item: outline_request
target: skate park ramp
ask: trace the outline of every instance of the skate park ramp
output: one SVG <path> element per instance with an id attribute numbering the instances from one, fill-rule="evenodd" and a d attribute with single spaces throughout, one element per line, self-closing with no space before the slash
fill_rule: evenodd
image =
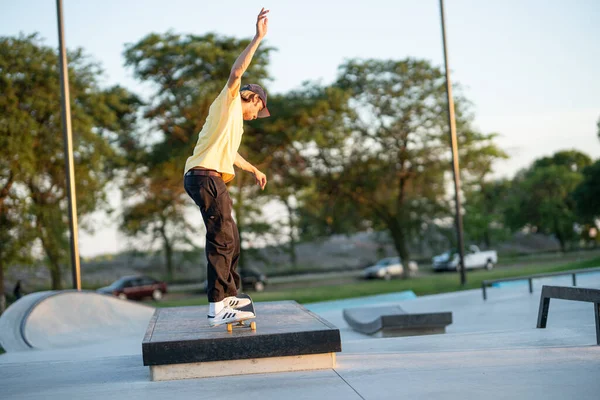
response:
<path id="1" fill-rule="evenodd" d="M 7 352 L 37 349 L 52 349 L 79 346 L 108 341 L 118 338 L 136 336 L 142 337 L 155 308 L 88 291 L 72 291 L 52 291 L 38 292 L 25 296 L 10 306 L 0 318 L 0 344 Z"/>

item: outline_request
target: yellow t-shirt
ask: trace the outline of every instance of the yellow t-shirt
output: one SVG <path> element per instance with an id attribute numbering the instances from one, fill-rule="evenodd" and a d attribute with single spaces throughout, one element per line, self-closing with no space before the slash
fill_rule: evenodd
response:
<path id="1" fill-rule="evenodd" d="M 184 173 L 195 167 L 201 167 L 214 170 L 222 173 L 224 182 L 228 182 L 234 179 L 235 173 L 233 166 L 241 141 L 243 133 L 243 114 L 240 94 L 237 90 L 234 96 L 230 95 L 227 84 L 210 107 L 207 119 L 201 131 L 192 156 L 187 159 Z"/>

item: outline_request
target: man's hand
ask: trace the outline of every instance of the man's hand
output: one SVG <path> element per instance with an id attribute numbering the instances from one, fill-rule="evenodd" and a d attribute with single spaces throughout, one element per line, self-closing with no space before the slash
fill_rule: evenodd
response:
<path id="1" fill-rule="evenodd" d="M 268 27 L 268 20 L 267 15 L 270 11 L 263 8 L 262 8 L 257 18 L 256 29 L 256 36 L 261 39 L 265 37 L 267 33 Z"/>
<path id="2" fill-rule="evenodd" d="M 256 182 L 261 188 L 263 190 L 267 183 L 266 175 L 261 172 L 255 167 L 244 159 L 239 153 L 236 153 L 236 157 L 234 161 L 234 165 L 244 170 L 252 173 L 255 177 Z"/>
<path id="3" fill-rule="evenodd" d="M 267 183 L 267 180 L 266 175 L 257 169 L 254 171 L 254 175 L 256 180 L 257 186 L 258 184 L 261 188 L 261 190 L 263 190 Z"/>

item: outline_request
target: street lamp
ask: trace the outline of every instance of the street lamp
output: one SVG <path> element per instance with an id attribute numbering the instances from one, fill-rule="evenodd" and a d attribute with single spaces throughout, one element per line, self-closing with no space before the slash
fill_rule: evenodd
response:
<path id="1" fill-rule="evenodd" d="M 452 87 L 450 77 L 446 39 L 445 22 L 445 17 L 443 0 L 440 0 L 440 7 L 442 31 L 444 59 L 445 64 L 446 82 L 448 106 L 448 114 L 452 154 L 455 198 L 456 227 L 458 239 L 458 245 L 460 257 L 460 273 L 461 285 L 465 285 L 466 281 L 464 260 L 463 224 L 462 220 L 460 198 L 460 176 L 456 130 L 453 96 L 452 95 Z"/>
<path id="2" fill-rule="evenodd" d="M 63 127 L 64 149 L 66 173 L 66 185 L 68 201 L 68 207 L 70 230 L 70 242 L 72 273 L 73 287 L 77 290 L 81 290 L 81 282 L 80 265 L 78 243 L 78 228 L 76 198 L 76 192 L 74 172 L 70 104 L 67 56 L 64 35 L 62 4 L 62 0 L 57 0 L 58 35 L 59 37 L 59 58 L 60 72 L 61 94 L 61 103 Z"/>

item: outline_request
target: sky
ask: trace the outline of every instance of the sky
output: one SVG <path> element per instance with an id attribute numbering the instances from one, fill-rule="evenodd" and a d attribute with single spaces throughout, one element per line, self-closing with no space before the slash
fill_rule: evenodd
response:
<path id="1" fill-rule="evenodd" d="M 459 84 L 463 94 L 472 102 L 476 126 L 483 132 L 500 134 L 496 143 L 510 155 L 510 159 L 495 164 L 495 177 L 510 177 L 537 158 L 565 149 L 574 149 L 584 152 L 595 159 L 600 157 L 600 146 L 596 124 L 600 116 L 600 47 L 596 41 L 600 36 L 600 0 L 512 0 L 492 1 L 470 0 L 445 0 L 448 49 L 452 81 Z M 66 43 L 69 48 L 81 47 L 104 67 L 105 73 L 103 84 L 120 84 L 143 95 L 143 85 L 134 79 L 130 70 L 124 67 L 122 54 L 126 43 L 135 43 L 149 33 L 170 31 L 202 35 L 209 32 L 249 39 L 255 32 L 255 17 L 263 6 L 270 10 L 268 35 L 263 43 L 278 49 L 271 57 L 270 72 L 273 79 L 265 86 L 269 93 L 282 93 L 295 88 L 306 80 L 330 83 L 337 75 L 337 68 L 344 60 L 354 58 L 401 59 L 408 57 L 427 59 L 435 65 L 444 66 L 438 0 L 301 1 L 283 0 L 260 1 L 248 0 L 206 1 L 178 0 L 163 1 L 151 0 L 63 0 Z M 0 0 L 0 36 L 11 36 L 38 32 L 48 45 L 57 46 L 56 2 L 52 0 Z M 115 222 L 98 213 L 99 228 L 96 234 L 81 234 L 81 254 L 86 256 L 123 250 L 127 242 L 115 229 Z M 119 195 L 113 191 L 117 205 Z"/>

